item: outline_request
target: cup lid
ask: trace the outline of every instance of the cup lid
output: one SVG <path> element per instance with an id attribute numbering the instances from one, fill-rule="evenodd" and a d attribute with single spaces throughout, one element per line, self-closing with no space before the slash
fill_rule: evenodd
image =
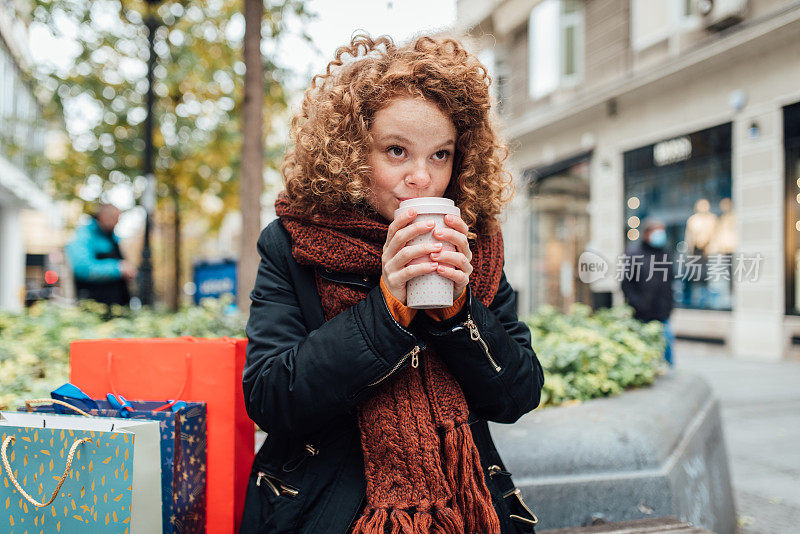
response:
<path id="1" fill-rule="evenodd" d="M 412 208 L 416 210 L 418 214 L 448 214 L 460 216 L 460 209 L 455 205 L 453 200 L 442 197 L 419 197 L 402 201 L 395 213 L 395 218 L 407 210 Z"/>

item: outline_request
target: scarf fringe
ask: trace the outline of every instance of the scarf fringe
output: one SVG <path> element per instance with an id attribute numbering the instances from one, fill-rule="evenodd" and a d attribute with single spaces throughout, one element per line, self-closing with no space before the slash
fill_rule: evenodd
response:
<path id="1" fill-rule="evenodd" d="M 389 515 L 387 509 L 383 508 L 371 509 L 367 509 L 355 524 L 352 531 L 353 534 L 384 534 L 385 530 L 385 526 Z"/>
<path id="2" fill-rule="evenodd" d="M 433 532 L 437 534 L 460 534 L 465 532 L 463 521 L 460 515 L 451 507 L 445 507 L 437 511 L 437 525 Z"/>
<path id="3" fill-rule="evenodd" d="M 430 512 L 421 512 L 417 511 L 414 515 L 413 520 L 413 534 L 429 534 L 431 531 L 431 527 L 433 523 L 433 519 Z"/>
<path id="4" fill-rule="evenodd" d="M 367 509 L 358 521 L 354 524 L 351 534 L 385 534 L 387 527 L 391 527 L 390 534 L 464 534 L 466 531 L 458 513 L 449 506 L 432 511 L 417 511 L 411 512 L 401 509 L 388 510 L 384 508 Z"/>
<path id="5" fill-rule="evenodd" d="M 472 439 L 468 423 L 461 423 L 450 428 L 446 428 L 443 439 L 445 456 L 444 463 L 447 479 L 450 487 L 454 492 L 454 505 L 460 510 L 464 522 L 465 532 L 472 533 L 500 534 L 500 527 L 499 520 L 492 504 L 492 500 L 485 483 L 477 450 Z"/>
<path id="6" fill-rule="evenodd" d="M 411 532 L 413 532 L 413 520 L 406 510 L 395 509 L 391 511 L 390 517 L 392 524 L 391 534 L 401 534 Z"/>

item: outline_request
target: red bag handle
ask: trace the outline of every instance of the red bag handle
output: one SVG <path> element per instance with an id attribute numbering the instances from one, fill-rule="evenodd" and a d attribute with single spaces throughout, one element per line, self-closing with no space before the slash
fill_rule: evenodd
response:
<path id="1" fill-rule="evenodd" d="M 185 367 L 184 379 L 181 388 L 176 395 L 169 398 L 176 399 L 183 399 L 184 394 L 188 385 L 191 371 L 191 353 L 187 352 L 184 359 Z M 119 396 L 114 380 L 113 365 L 113 354 L 110 350 L 107 355 L 107 375 L 111 391 L 115 396 Z"/>

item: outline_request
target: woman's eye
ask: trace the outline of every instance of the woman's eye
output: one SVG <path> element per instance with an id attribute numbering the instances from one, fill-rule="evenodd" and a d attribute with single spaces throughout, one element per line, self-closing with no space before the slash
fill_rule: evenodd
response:
<path id="1" fill-rule="evenodd" d="M 391 155 L 395 157 L 402 157 L 404 153 L 404 149 L 402 147 L 396 146 L 392 146 L 387 149 L 387 152 Z"/>
<path id="2" fill-rule="evenodd" d="M 440 160 L 444 160 L 448 158 L 450 154 L 450 152 L 446 150 L 441 150 L 437 152 L 436 152 L 434 156 L 438 159 Z"/>

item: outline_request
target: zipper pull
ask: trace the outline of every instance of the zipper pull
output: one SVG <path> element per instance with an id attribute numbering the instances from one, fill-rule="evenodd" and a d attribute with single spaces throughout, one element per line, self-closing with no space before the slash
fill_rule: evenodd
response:
<path id="1" fill-rule="evenodd" d="M 260 488 L 262 480 L 265 482 L 270 489 L 276 496 L 280 496 L 280 492 L 277 487 L 273 484 L 265 473 L 259 471 L 256 484 Z"/>
<path id="2" fill-rule="evenodd" d="M 415 346 L 411 354 L 411 367 L 414 368 L 418 368 L 419 364 L 419 354 L 420 350 L 418 346 Z"/>
<path id="3" fill-rule="evenodd" d="M 470 332 L 470 338 L 474 341 L 480 340 L 480 334 L 478 330 L 477 326 L 469 315 L 464 324 L 467 326 Z"/>

